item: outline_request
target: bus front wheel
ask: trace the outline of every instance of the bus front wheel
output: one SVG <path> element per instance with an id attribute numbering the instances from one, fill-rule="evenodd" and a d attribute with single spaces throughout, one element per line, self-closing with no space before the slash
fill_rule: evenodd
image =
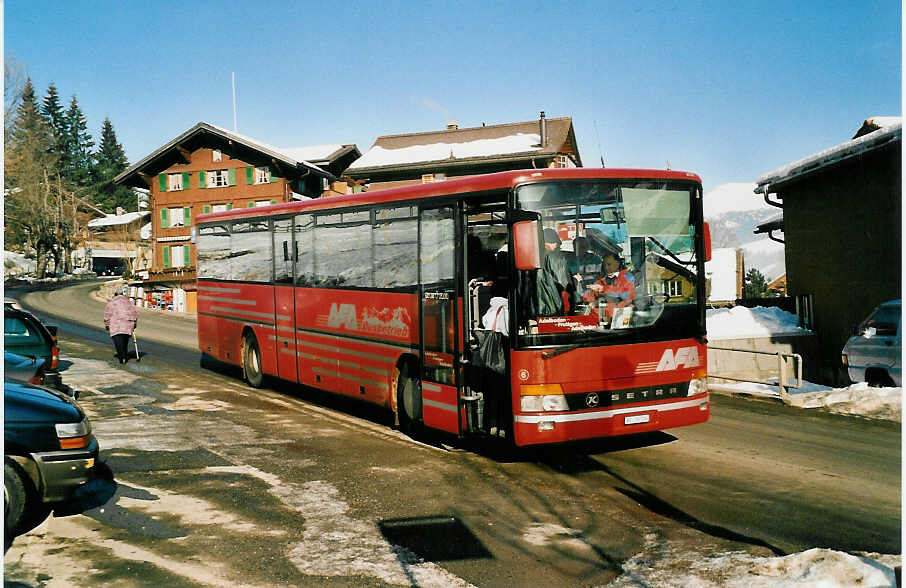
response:
<path id="1" fill-rule="evenodd" d="M 243 364 L 243 374 L 246 381 L 254 388 L 261 388 L 263 381 L 263 374 L 261 366 L 261 357 L 260 350 L 255 337 L 253 334 L 247 334 L 244 339 L 242 352 Z"/>
<path id="2" fill-rule="evenodd" d="M 404 364 L 401 369 L 397 389 L 397 410 L 400 428 L 405 434 L 412 435 L 417 434 L 422 415 L 422 402 L 420 381 L 412 373 L 413 369 L 411 364 Z"/>

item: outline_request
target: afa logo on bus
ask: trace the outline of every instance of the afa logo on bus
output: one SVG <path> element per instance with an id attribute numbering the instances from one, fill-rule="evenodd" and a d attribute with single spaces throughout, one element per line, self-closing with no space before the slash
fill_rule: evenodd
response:
<path id="1" fill-rule="evenodd" d="M 675 370 L 681 368 L 689 368 L 698 367 L 700 363 L 698 348 L 694 346 L 681 347 L 674 350 L 670 348 L 665 349 L 659 361 L 657 362 L 643 362 L 638 364 L 634 373 L 638 374 L 651 373 Z"/>
<path id="2" fill-rule="evenodd" d="M 347 303 L 332 303 L 326 323 L 328 327 L 356 331 L 362 331 L 370 333 L 404 338 L 409 336 L 411 319 L 408 311 L 404 307 L 378 309 L 373 307 L 367 307 L 359 314 L 355 304 Z"/>

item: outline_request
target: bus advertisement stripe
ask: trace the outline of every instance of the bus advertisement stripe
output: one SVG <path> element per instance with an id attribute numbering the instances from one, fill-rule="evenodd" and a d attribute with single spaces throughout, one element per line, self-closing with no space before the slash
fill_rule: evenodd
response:
<path id="1" fill-rule="evenodd" d="M 214 311 L 227 312 L 245 316 L 249 316 L 267 318 L 274 318 L 274 313 L 264 313 L 218 306 L 211 306 L 209 310 Z M 290 320 L 291 317 L 284 315 L 277 315 L 276 320 Z"/>
<path id="2" fill-rule="evenodd" d="M 451 412 L 456 413 L 458 410 L 457 406 L 439 402 L 432 400 L 427 399 L 423 399 L 423 405 L 427 407 L 431 407 L 437 409 Z"/>
<path id="3" fill-rule="evenodd" d="M 228 298 L 225 298 L 218 296 L 199 295 L 198 300 L 210 300 L 241 305 L 256 306 L 257 302 L 253 300 Z"/>
<path id="4" fill-rule="evenodd" d="M 379 381 L 362 378 L 336 371 L 328 370 L 317 367 L 313 367 L 312 370 L 314 372 L 338 377 L 342 379 L 345 379 L 375 386 L 386 390 L 388 387 L 387 383 Z"/>

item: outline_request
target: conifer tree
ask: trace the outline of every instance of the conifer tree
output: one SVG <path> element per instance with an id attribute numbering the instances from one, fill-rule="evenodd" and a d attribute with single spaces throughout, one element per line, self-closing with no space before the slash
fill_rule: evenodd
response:
<path id="1" fill-rule="evenodd" d="M 95 156 L 95 163 L 93 169 L 93 179 L 97 193 L 95 197 L 96 203 L 103 208 L 112 212 L 119 206 L 127 210 L 136 209 L 136 198 L 131 189 L 125 186 L 112 184 L 114 177 L 128 167 L 128 161 L 124 149 L 117 139 L 112 123 L 108 117 L 104 120 L 99 148 Z"/>
<path id="2" fill-rule="evenodd" d="M 52 143 L 51 148 L 58 158 L 58 167 L 60 172 L 64 172 L 68 166 L 66 149 L 67 139 L 67 120 L 62 106 L 59 100 L 59 96 L 54 84 L 51 83 L 43 100 L 40 112 L 52 135 Z"/>
<path id="3" fill-rule="evenodd" d="M 94 143 L 88 130 L 87 121 L 78 104 L 77 100 L 74 95 L 69 107 L 65 114 L 67 137 L 65 154 L 66 162 L 66 168 L 64 172 L 64 178 L 74 186 L 85 186 L 90 183 L 93 160 L 93 149 Z"/>

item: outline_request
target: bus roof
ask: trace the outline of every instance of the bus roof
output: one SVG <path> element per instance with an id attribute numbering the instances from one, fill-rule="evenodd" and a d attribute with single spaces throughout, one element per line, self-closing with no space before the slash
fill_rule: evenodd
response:
<path id="1" fill-rule="evenodd" d="M 608 168 L 547 168 L 509 171 L 450 179 L 442 181 L 359 193 L 283 203 L 260 207 L 235 209 L 198 215 L 196 221 L 203 222 L 249 217 L 271 216 L 295 212 L 311 211 L 406 200 L 411 200 L 467 193 L 507 190 L 521 184 L 554 180 L 575 179 L 628 179 L 685 180 L 701 183 L 700 177 L 690 172 L 667 170 Z"/>

